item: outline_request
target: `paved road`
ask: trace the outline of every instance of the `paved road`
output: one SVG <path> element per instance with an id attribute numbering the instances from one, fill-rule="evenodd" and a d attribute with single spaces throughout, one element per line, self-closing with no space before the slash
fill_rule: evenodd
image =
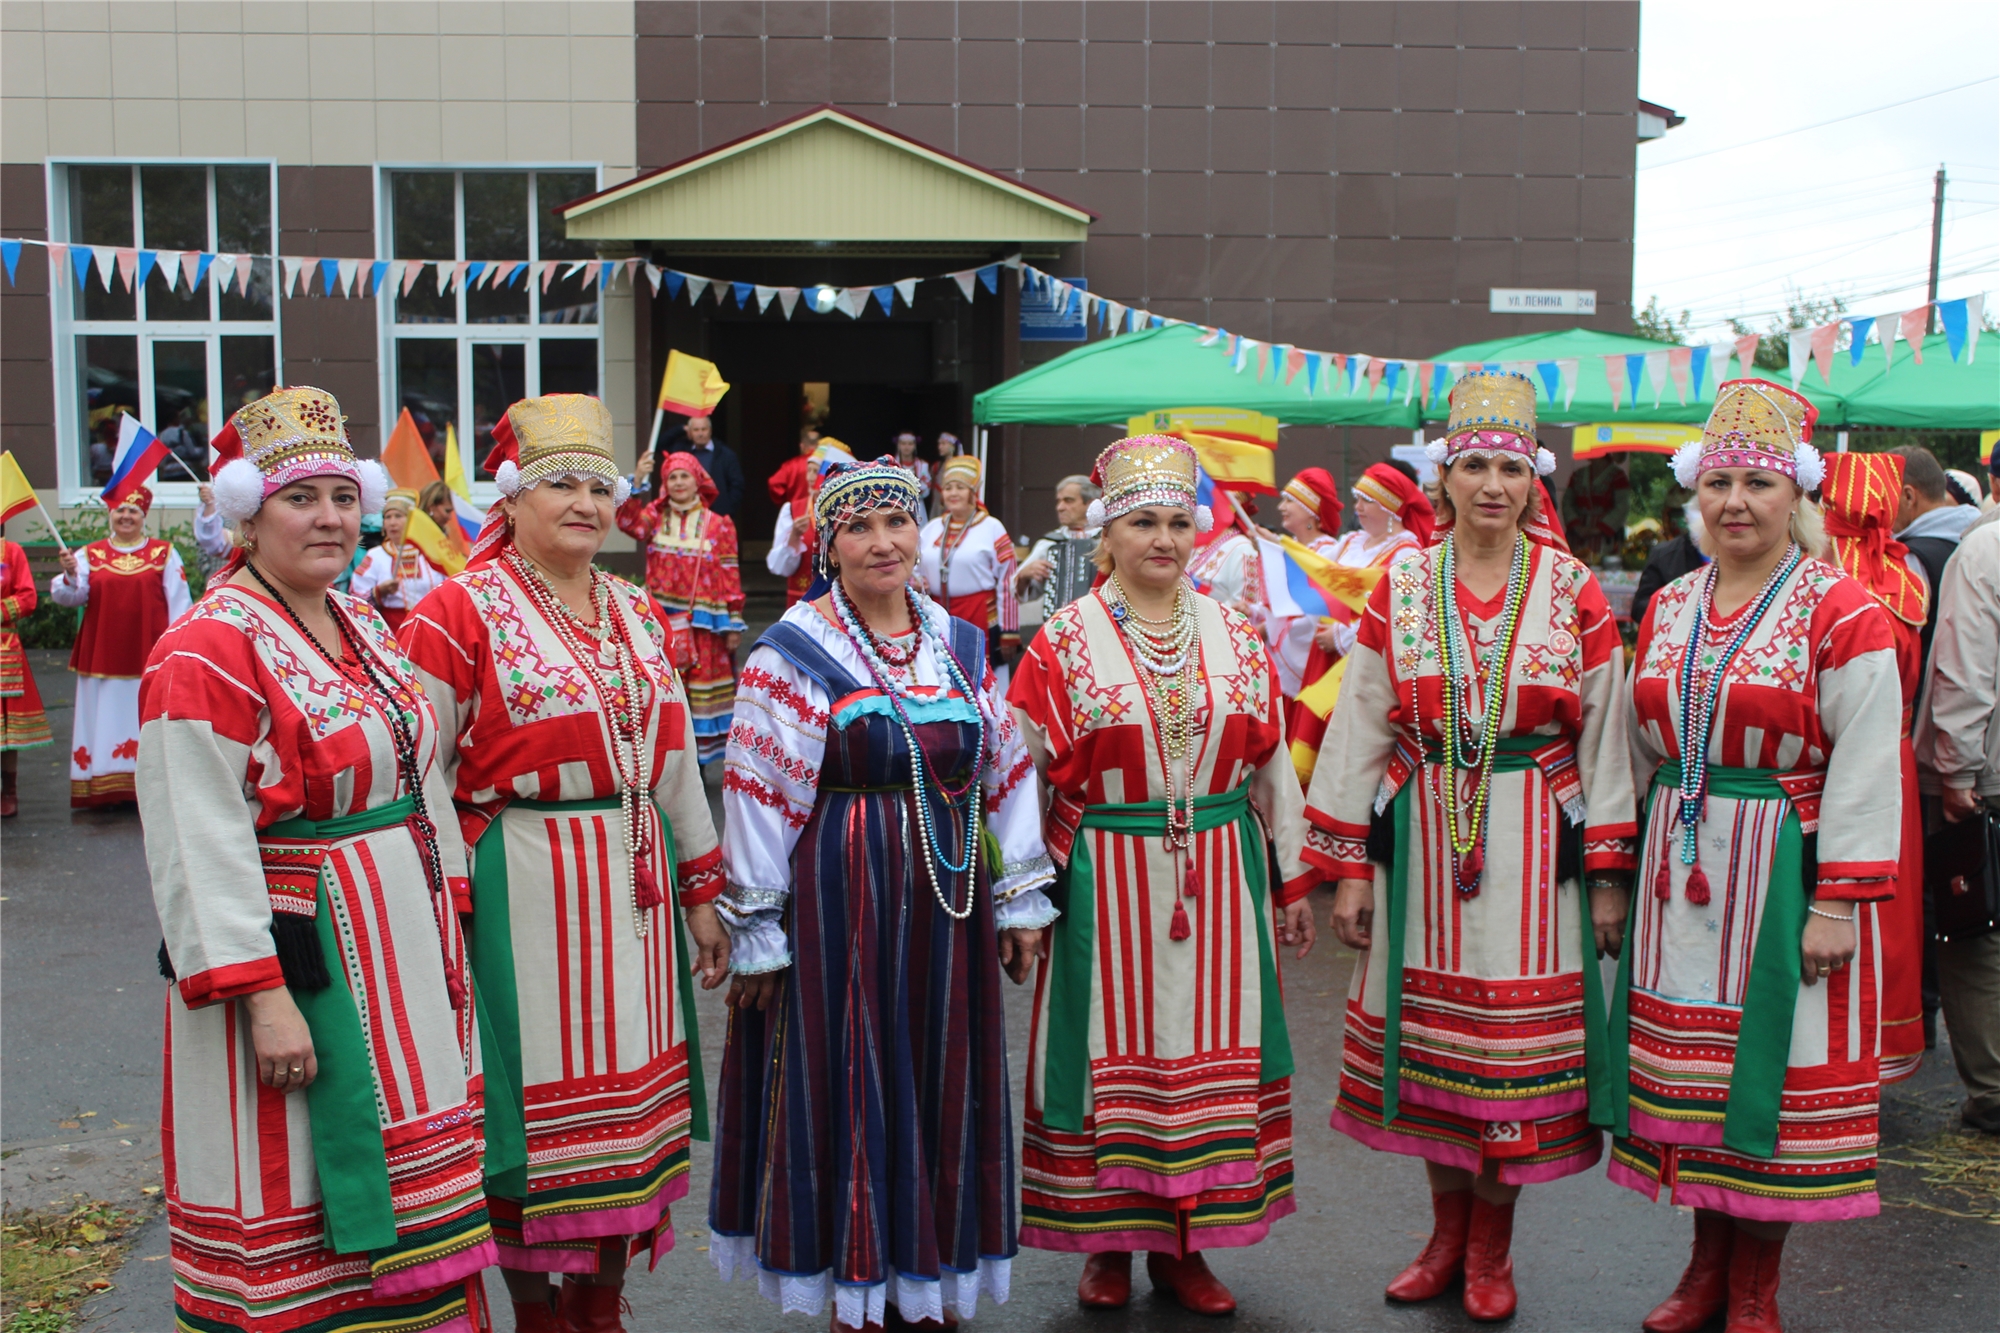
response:
<path id="1" fill-rule="evenodd" d="M 4 829 L 4 1147 L 35 1145 L 9 1162 L 9 1200 L 40 1203 L 30 1184 L 54 1195 L 81 1181 L 105 1180 L 105 1190 L 136 1189 L 137 1174 L 104 1171 L 106 1163 L 157 1168 L 153 1135 L 113 1126 L 142 1124 L 156 1114 L 160 991 L 152 960 L 158 934 L 144 880 L 137 821 L 129 816 L 69 816 L 60 767 L 32 756 L 23 771 L 23 814 Z M 1413 1160 L 1370 1153 L 1324 1127 L 1339 1064 L 1340 1006 L 1354 957 L 1325 943 L 1308 961 L 1287 970 L 1286 989 L 1300 1071 L 1296 1082 L 1298 1211 L 1261 1247 L 1213 1254 L 1212 1265 L 1237 1291 L 1243 1309 L 1226 1327 L 1254 1330 L 1379 1329 L 1415 1333 L 1472 1328 L 1450 1298 L 1417 1309 L 1385 1306 L 1381 1285 L 1420 1248 L 1430 1222 L 1421 1169 Z M 1894 1205 L 1873 1220 L 1800 1230 L 1787 1251 L 1782 1305 L 1793 1333 L 1839 1330 L 1993 1330 L 2000 1305 L 2000 1250 L 1991 1227 Z M 1687 1215 L 1608 1184 L 1600 1171 L 1525 1192 L 1517 1229 L 1518 1331 L 1631 1329 L 1676 1280 L 1691 1229 Z M 747 1285 L 721 1286 L 708 1262 L 703 1217 L 709 1153 L 698 1143 L 676 1251 L 630 1284 L 631 1329 L 667 1333 L 819 1327 L 818 1321 L 784 1320 Z M 1076 1257 L 1025 1250 L 1015 1264 L 1011 1302 L 982 1310 L 979 1329 L 1106 1333 L 1218 1328 L 1142 1292 L 1125 1312 L 1086 1315 L 1073 1304 Z M 163 1224 L 142 1231 L 115 1290 L 93 1302 L 83 1326 L 92 1333 L 168 1333 L 171 1292 Z M 1891 1143 L 1905 1143 L 1950 1125 L 1957 1096 L 1943 1050 L 1917 1079 L 1888 1093 L 1884 1129 Z M 700 1007 L 711 1084 L 723 1034 L 720 996 L 703 996 Z M 1009 991 L 1017 1106 L 1028 1005 L 1025 991 Z M 1928 1200 L 1908 1171 L 1884 1170 L 1887 1203 Z M 69 1165 L 67 1176 L 24 1182 L 11 1169 L 19 1163 Z M 68 696 L 66 676 L 44 659 L 37 674 L 50 701 Z"/>

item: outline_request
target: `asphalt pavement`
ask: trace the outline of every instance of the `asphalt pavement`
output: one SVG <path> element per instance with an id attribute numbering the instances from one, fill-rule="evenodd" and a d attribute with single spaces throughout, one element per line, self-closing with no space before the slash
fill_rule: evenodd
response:
<path id="1" fill-rule="evenodd" d="M 58 748 L 23 756 L 21 815 L 0 830 L 0 1077 L 0 1141 L 8 1206 L 43 1206 L 76 1190 L 154 1208 L 158 1180 L 157 1131 L 162 984 L 154 963 L 159 934 L 146 881 L 138 821 L 133 814 L 70 814 L 61 751 L 67 748 L 69 680 L 58 654 L 30 654 L 58 736 Z M 1296 1054 L 1295 1135 L 1298 1210 L 1259 1247 L 1210 1252 L 1210 1264 L 1238 1295 L 1240 1312 L 1228 1321 L 1195 1317 L 1147 1291 L 1142 1273 L 1131 1306 L 1117 1313 L 1082 1312 L 1073 1300 L 1079 1257 L 1023 1249 L 1014 1265 L 1010 1302 L 983 1306 L 974 1328 L 1072 1333 L 1356 1329 L 1425 1333 L 1472 1328 L 1452 1295 L 1418 1308 L 1385 1305 L 1382 1285 L 1422 1247 L 1431 1220 L 1420 1163 L 1367 1150 L 1325 1127 L 1339 1066 L 1342 1004 L 1354 957 L 1325 937 L 1311 958 L 1286 967 L 1285 992 Z M 1781 1304 L 1791 1333 L 1843 1330 L 1992 1330 L 2000 1326 L 2000 1230 L 1931 1210 L 1963 1203 L 1927 1191 L 1907 1169 L 1884 1167 L 1882 1215 L 1859 1222 L 1797 1228 L 1786 1250 Z M 1674 1286 L 1692 1233 L 1689 1214 L 1608 1183 L 1601 1169 L 1524 1192 L 1516 1223 L 1517 1330 L 1636 1330 L 1646 1311 Z M 709 1262 L 704 1216 L 709 1172 L 708 1145 L 695 1144 L 689 1198 L 674 1208 L 679 1242 L 652 1273 L 636 1273 L 627 1288 L 634 1333 L 696 1333 L 824 1326 L 779 1313 L 744 1282 L 723 1286 Z M 141 1229 L 113 1288 L 86 1308 L 86 1333 L 170 1333 L 171 1275 L 163 1218 Z M 1958 1098 L 1947 1051 L 1940 1047 L 1916 1078 L 1884 1093 L 1885 1153 L 1951 1127 Z M 726 1016 L 718 992 L 698 998 L 709 1081 L 713 1087 Z M 1008 988 L 1015 1107 L 1025 1060 L 1028 990 Z M 508 1328 L 501 1283 L 489 1273 L 488 1291 L 502 1302 L 499 1328 Z"/>

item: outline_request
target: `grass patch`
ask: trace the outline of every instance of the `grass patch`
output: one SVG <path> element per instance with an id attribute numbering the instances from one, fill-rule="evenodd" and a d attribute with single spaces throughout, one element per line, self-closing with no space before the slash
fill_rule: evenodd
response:
<path id="1" fill-rule="evenodd" d="M 1912 1207 L 2000 1227 L 2000 1137 L 1954 1128 L 1891 1150 L 1897 1155 L 1880 1157 L 1880 1164 L 1915 1171 L 1922 1183 L 1941 1194 L 1958 1207 L 1914 1199 L 1884 1199 L 1886 1206 Z"/>
<path id="2" fill-rule="evenodd" d="M 110 1280 L 126 1256 L 125 1238 L 141 1219 L 139 1212 L 79 1195 L 68 1210 L 9 1210 L 0 1226 L 0 1333 L 64 1333 L 85 1300 L 112 1285 Z"/>

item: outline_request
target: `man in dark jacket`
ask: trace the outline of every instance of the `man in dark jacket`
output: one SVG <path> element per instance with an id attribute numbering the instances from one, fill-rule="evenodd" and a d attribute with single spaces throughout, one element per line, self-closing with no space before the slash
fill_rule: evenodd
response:
<path id="1" fill-rule="evenodd" d="M 724 443 L 714 439 L 711 419 L 705 416 L 696 416 L 688 419 L 683 426 L 667 434 L 660 444 L 660 456 L 681 450 L 692 454 L 716 484 L 718 495 L 708 507 L 716 513 L 732 516 L 742 494 L 744 482 L 740 464 L 733 450 Z"/>
<path id="2" fill-rule="evenodd" d="M 1688 507 L 1688 531 L 1654 546 L 1641 572 L 1634 591 L 1631 614 L 1634 626 L 1642 626 L 1651 600 L 1660 589 L 1683 575 L 1697 570 L 1709 562 L 1697 543 L 1701 519 L 1691 503 Z"/>

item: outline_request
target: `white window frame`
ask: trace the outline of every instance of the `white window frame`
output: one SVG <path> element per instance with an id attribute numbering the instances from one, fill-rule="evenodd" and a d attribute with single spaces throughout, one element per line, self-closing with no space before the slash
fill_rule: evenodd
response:
<path id="1" fill-rule="evenodd" d="M 274 270 L 271 320 L 85 320 L 75 316 L 74 270 L 66 278 L 51 275 L 50 294 L 58 491 L 63 507 L 80 506 L 100 492 L 82 466 L 88 443 L 76 381 L 78 370 L 75 341 L 78 336 L 131 336 L 139 341 L 140 422 L 157 434 L 163 423 L 155 422 L 152 341 L 205 341 L 209 347 L 207 366 L 211 434 L 227 419 L 215 416 L 223 408 L 219 336 L 270 336 L 276 373 L 282 384 L 284 373 L 281 278 Z M 268 168 L 270 181 L 270 232 L 275 252 L 280 237 L 278 162 L 267 157 L 152 157 L 115 155 L 45 158 L 45 192 L 49 238 L 67 239 L 70 229 L 69 168 L 81 166 L 171 166 L 190 167 L 251 166 Z M 149 483 L 161 508 L 194 508 L 198 500 L 195 484 L 170 463 L 160 469 Z M 143 244 L 143 205 L 135 177 L 133 196 L 133 235 L 140 249 L 156 248 Z M 210 236 L 217 225 L 212 180 L 208 194 Z M 135 303 L 143 303 L 143 292 L 135 294 Z"/>
<path id="2" fill-rule="evenodd" d="M 469 428 L 459 434 L 460 460 L 475 504 L 485 509 L 499 498 L 493 482 L 477 478 L 477 460 L 473 455 L 473 344 L 518 343 L 531 350 L 544 338 L 595 341 L 597 382 L 601 396 L 605 380 L 604 306 L 601 282 L 597 288 L 598 320 L 588 325 L 498 324 L 464 323 L 466 296 L 462 283 L 455 293 L 460 319 L 456 324 L 399 325 L 393 300 L 378 298 L 380 429 L 385 444 L 402 410 L 397 389 L 396 341 L 405 336 L 457 342 L 458 422 Z M 590 172 L 595 188 L 603 188 L 602 162 L 377 162 L 374 168 L 376 260 L 408 258 L 393 253 L 393 196 L 389 177 L 396 172 L 454 173 L 455 259 L 473 261 L 492 257 L 465 254 L 463 174 L 469 172 L 501 173 Z M 545 220 L 539 197 L 539 179 L 529 181 L 530 264 Z M 524 390 L 529 397 L 539 394 L 540 358 L 524 350 Z M 539 308 L 539 291 L 530 295 L 530 314 Z M 533 284 L 532 271 L 521 280 Z M 398 333 L 405 328 L 424 332 Z"/>

